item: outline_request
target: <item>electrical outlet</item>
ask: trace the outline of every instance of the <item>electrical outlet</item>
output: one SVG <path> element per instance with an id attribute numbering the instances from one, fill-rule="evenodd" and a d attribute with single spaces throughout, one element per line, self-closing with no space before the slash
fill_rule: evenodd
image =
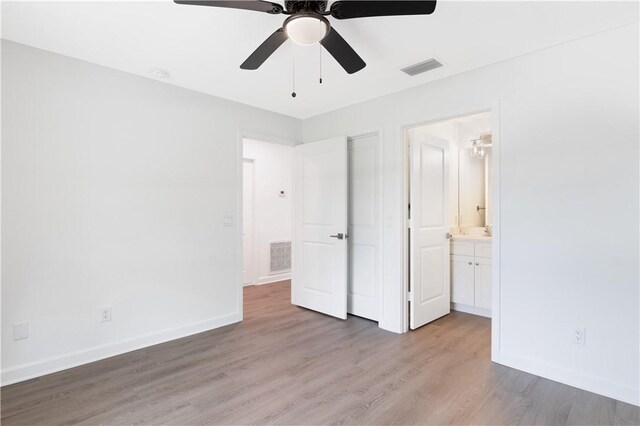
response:
<path id="1" fill-rule="evenodd" d="M 101 309 L 101 321 L 104 322 L 111 321 L 112 318 L 111 307 L 105 307 Z"/>
<path id="2" fill-rule="evenodd" d="M 13 324 L 13 340 L 16 341 L 25 339 L 29 337 L 29 323 L 27 322 L 22 322 L 24 323 L 19 323 Z"/>
<path id="3" fill-rule="evenodd" d="M 574 331 L 573 338 L 573 342 L 577 344 L 585 345 L 586 332 L 585 328 L 575 328 Z"/>

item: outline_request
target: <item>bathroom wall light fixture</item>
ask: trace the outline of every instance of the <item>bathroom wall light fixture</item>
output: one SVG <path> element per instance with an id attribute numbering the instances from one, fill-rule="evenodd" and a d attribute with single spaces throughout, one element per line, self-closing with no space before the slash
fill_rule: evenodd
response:
<path id="1" fill-rule="evenodd" d="M 471 144 L 470 155 L 473 157 L 482 159 L 486 158 L 489 153 L 491 146 L 492 148 L 492 143 L 491 134 L 486 134 L 488 135 L 483 135 L 476 139 L 471 140 L 472 146 Z"/>

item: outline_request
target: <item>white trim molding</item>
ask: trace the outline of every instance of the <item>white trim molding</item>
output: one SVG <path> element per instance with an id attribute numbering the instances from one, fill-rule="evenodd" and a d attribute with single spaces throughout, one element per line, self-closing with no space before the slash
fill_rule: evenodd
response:
<path id="1" fill-rule="evenodd" d="M 608 381 L 560 366 L 541 362 L 501 350 L 499 363 L 505 366 L 513 368 L 551 380 L 608 397 L 637 406 L 640 405 L 640 392 L 637 388 L 633 388 L 622 384 Z"/>
<path id="2" fill-rule="evenodd" d="M 261 285 L 274 283 L 292 279 L 291 278 L 291 272 L 289 271 L 290 272 L 276 274 L 267 276 L 260 277 L 256 280 L 255 285 Z"/>
<path id="3" fill-rule="evenodd" d="M 57 372 L 151 346 L 208 331 L 241 321 L 240 312 L 230 314 L 216 317 L 184 326 L 172 328 L 111 344 L 99 346 L 80 351 L 73 352 L 34 363 L 20 365 L 1 371 L 1 387 Z"/>
<path id="4" fill-rule="evenodd" d="M 492 318 L 492 314 L 491 310 L 468 305 L 460 304 L 451 302 L 450 305 L 452 311 L 462 312 L 485 317 L 488 318 Z"/>

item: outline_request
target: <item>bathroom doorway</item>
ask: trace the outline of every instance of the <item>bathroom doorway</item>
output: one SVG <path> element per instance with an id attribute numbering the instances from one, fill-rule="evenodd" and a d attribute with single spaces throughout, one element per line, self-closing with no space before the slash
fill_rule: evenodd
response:
<path id="1" fill-rule="evenodd" d="M 494 246 L 494 157 L 494 117 L 491 110 L 410 127 L 405 130 L 406 156 L 406 201 L 405 266 L 408 295 L 408 326 L 414 330 L 454 311 L 490 318 L 493 316 L 494 254 L 498 252 Z"/>

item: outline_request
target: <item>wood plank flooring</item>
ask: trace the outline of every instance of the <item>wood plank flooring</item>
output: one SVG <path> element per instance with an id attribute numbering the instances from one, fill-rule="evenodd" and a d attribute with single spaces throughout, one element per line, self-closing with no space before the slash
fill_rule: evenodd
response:
<path id="1" fill-rule="evenodd" d="M 416 331 L 399 336 L 379 329 L 376 323 L 355 317 L 342 321 L 289 305 L 289 282 L 245 288 L 245 318 L 243 322 L 3 388 L 1 398 L 2 425 L 123 424 L 450 424 L 638 425 L 640 421 L 637 407 L 544 379 L 490 362 L 490 319 L 455 312 Z"/>

